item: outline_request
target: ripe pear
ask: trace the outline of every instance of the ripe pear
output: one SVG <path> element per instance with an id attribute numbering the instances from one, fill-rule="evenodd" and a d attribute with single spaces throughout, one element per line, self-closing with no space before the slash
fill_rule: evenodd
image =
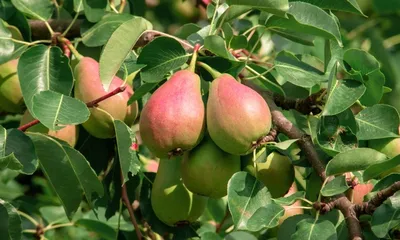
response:
<path id="1" fill-rule="evenodd" d="M 361 184 L 357 184 L 354 188 L 355 189 L 349 189 L 346 191 L 346 195 L 347 197 L 352 203 L 357 204 L 361 204 L 364 202 L 364 198 L 367 194 L 371 192 L 374 186 L 372 183 L 368 182 L 368 183 Z"/>
<path id="2" fill-rule="evenodd" d="M 400 154 L 400 138 L 384 138 L 386 139 L 382 139 L 370 140 L 368 144 L 369 147 L 381 152 L 387 156 L 387 157 L 392 158 Z M 400 173 L 400 166 L 397 166 L 381 174 L 381 177 L 384 177 L 392 173 Z"/>
<path id="3" fill-rule="evenodd" d="M 195 147 L 201 140 L 203 136 L 205 127 L 205 109 L 201 94 L 201 83 L 198 75 L 188 70 L 180 70 L 174 74 L 171 78 L 154 92 L 144 107 L 141 114 L 139 126 L 140 126 L 140 133 L 143 142 L 156 157 L 166 157 L 176 151 L 186 151 Z"/>
<path id="4" fill-rule="evenodd" d="M 290 160 L 287 156 L 282 155 L 277 152 L 271 152 L 266 158 L 266 162 L 257 162 L 257 174 L 254 167 L 253 158 L 252 154 L 244 157 L 243 159 L 246 165 L 244 170 L 248 172 L 264 183 L 265 186 L 267 187 L 273 198 L 276 198 L 284 196 L 290 188 L 294 180 L 294 168 Z"/>
<path id="5" fill-rule="evenodd" d="M 181 169 L 183 182 L 188 189 L 194 193 L 204 196 L 207 196 L 213 198 L 220 198 L 227 195 L 227 184 L 232 175 L 240 170 L 240 156 L 229 154 L 220 149 L 209 137 L 205 137 L 200 144 L 190 151 L 185 153 Z"/>
<path id="6" fill-rule="evenodd" d="M 227 74 L 223 74 L 212 82 L 207 105 L 207 124 L 210 135 L 214 142 L 223 150 L 229 153 L 237 155 L 246 155 L 254 149 L 254 145 L 259 139 L 268 134 L 271 127 L 271 114 L 268 106 L 264 99 L 256 92 L 252 89 L 238 82 L 231 76 Z"/>
<path id="7" fill-rule="evenodd" d="M 115 132 L 113 122 L 114 119 L 124 121 L 129 126 L 133 123 L 137 116 L 138 112 L 137 102 L 136 102 L 127 107 L 127 102 L 133 94 L 133 89 L 127 85 L 125 91 L 115 95 L 99 103 L 98 106 L 90 109 L 91 114 L 88 120 L 81 125 L 92 135 L 98 138 L 111 138 L 115 136 Z M 105 90 L 100 79 L 99 70 L 99 65 L 97 61 L 88 57 L 83 57 L 79 62 L 74 69 L 74 73 L 76 81 L 75 88 L 75 97 L 86 103 L 94 100 L 105 95 L 110 92 L 119 87 L 123 84 L 123 80 L 117 77 L 113 78 L 108 91 Z"/>
<path id="8" fill-rule="evenodd" d="M 75 125 L 68 125 L 61 129 L 57 131 L 50 130 L 42 124 L 40 123 L 31 127 L 26 130 L 28 132 L 37 132 L 47 134 L 50 136 L 57 138 L 66 142 L 72 147 L 74 147 L 77 141 L 79 131 L 77 126 Z M 26 110 L 21 119 L 20 126 L 21 126 L 30 122 L 34 120 L 34 119 L 28 110 Z"/>
<path id="9" fill-rule="evenodd" d="M 159 167 L 153 185 L 151 195 L 151 203 L 155 214 L 161 221 L 170 226 L 178 225 L 181 223 L 194 222 L 201 216 L 205 209 L 208 198 L 190 192 L 185 186 L 182 180 L 181 173 L 180 175 L 181 169 L 182 157 L 179 156 L 174 159 L 168 159 L 164 158 L 160 159 Z"/>
<path id="10" fill-rule="evenodd" d="M 17 72 L 18 59 L 14 59 L 0 65 L 0 108 L 7 112 L 14 113 L 21 113 L 24 107 L 24 103 Z"/>

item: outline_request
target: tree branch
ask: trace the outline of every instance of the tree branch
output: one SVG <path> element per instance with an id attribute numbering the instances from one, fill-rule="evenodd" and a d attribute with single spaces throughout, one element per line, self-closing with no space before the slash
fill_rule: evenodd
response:
<path id="1" fill-rule="evenodd" d="M 314 115 L 319 114 L 322 110 L 318 107 L 322 102 L 323 95 L 326 93 L 326 89 L 321 89 L 319 92 L 315 93 L 304 99 L 300 98 L 296 99 L 288 99 L 284 97 L 281 95 L 275 94 L 273 95 L 273 99 L 277 106 L 281 107 L 281 108 L 286 110 L 290 109 L 294 109 L 301 113 L 305 115 L 309 115 L 311 113 Z"/>

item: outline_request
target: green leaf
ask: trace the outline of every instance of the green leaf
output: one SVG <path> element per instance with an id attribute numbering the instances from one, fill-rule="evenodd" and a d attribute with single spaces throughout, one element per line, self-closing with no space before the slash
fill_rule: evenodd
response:
<path id="1" fill-rule="evenodd" d="M 271 29 L 272 32 L 277 34 L 294 42 L 302 44 L 308 46 L 314 46 L 314 42 L 315 38 L 314 36 L 297 32 L 291 30 L 283 29 Z"/>
<path id="2" fill-rule="evenodd" d="M 382 173 L 386 172 L 391 169 L 396 167 L 396 166 L 400 165 L 400 155 L 397 155 L 397 156 L 386 161 L 379 163 L 373 165 L 367 168 L 363 173 L 363 180 L 366 181 L 370 180 L 371 179 L 379 177 Z"/>
<path id="3" fill-rule="evenodd" d="M 16 11 L 15 7 L 12 5 L 11 1 L 7 0 L 0 0 L 0 18 L 5 20 L 6 22 Z"/>
<path id="4" fill-rule="evenodd" d="M 59 47 L 48 47 L 44 45 L 38 45 L 30 48 L 21 55 L 18 65 L 18 75 L 24 100 L 30 112 L 34 117 L 33 104 L 33 96 L 41 91 L 50 90 L 69 96 L 73 86 L 73 77 L 70 65 L 69 64 L 69 59 L 64 55 Z"/>
<path id="5" fill-rule="evenodd" d="M 275 199 L 273 199 L 274 202 L 280 205 L 291 205 L 297 201 L 298 199 L 306 197 L 305 196 L 305 192 L 303 191 L 298 191 L 294 193 L 287 197 L 283 197 Z"/>
<path id="6" fill-rule="evenodd" d="M 289 9 L 288 0 L 277 0 L 269 1 L 249 0 L 227 0 L 226 2 L 230 5 L 236 5 L 253 8 L 268 12 L 279 15 L 284 16 L 285 12 Z"/>
<path id="7" fill-rule="evenodd" d="M 371 223 L 371 228 L 373 232 L 376 236 L 380 238 L 384 238 L 391 229 L 400 224 L 400 209 L 396 208 L 395 208 L 390 204 L 388 204 L 384 203 L 376 209 L 372 216 Z"/>
<path id="8" fill-rule="evenodd" d="M 241 15 L 252 10 L 252 7 L 248 6 L 240 5 L 234 5 L 228 4 L 230 5 L 218 19 L 217 22 L 216 26 L 223 26 L 224 23 L 229 22 L 236 19 Z"/>
<path id="9" fill-rule="evenodd" d="M 334 18 L 324 11 L 317 6 L 302 2 L 290 2 L 289 5 L 289 9 L 287 12 L 288 18 L 282 18 L 277 16 L 271 15 L 262 23 L 268 28 L 277 29 L 282 29 L 300 32 L 304 34 L 309 34 L 322 37 L 329 39 L 335 39 L 341 47 L 342 45 L 341 37 L 340 33 L 339 28 Z"/>
<path id="10" fill-rule="evenodd" d="M 39 211 L 41 215 L 48 223 L 57 224 L 64 223 L 68 223 L 69 221 L 67 215 L 66 215 L 63 207 L 61 206 L 44 206 L 40 208 Z"/>
<path id="11" fill-rule="evenodd" d="M 226 235 L 224 239 L 229 240 L 256 240 L 259 238 L 257 238 L 253 235 L 250 233 L 243 231 L 234 231 Z"/>
<path id="12" fill-rule="evenodd" d="M 233 221 L 237 230 L 248 230 L 248 222 L 257 210 L 262 207 L 272 202 L 271 195 L 268 190 L 263 184 L 250 174 L 246 172 L 239 172 L 234 174 L 231 178 L 228 183 L 228 206 L 232 216 Z"/>
<path id="13" fill-rule="evenodd" d="M 76 13 L 79 13 L 84 10 L 83 1 L 85 0 L 73 0 L 73 8 Z"/>
<path id="14" fill-rule="evenodd" d="M 54 10 L 54 6 L 52 2 L 53 1 L 43 0 L 11 0 L 11 1 L 16 8 L 23 13 L 31 18 L 37 19 L 40 20 L 45 21 L 50 18 Z"/>
<path id="15" fill-rule="evenodd" d="M 102 239 L 111 240 L 115 240 L 117 233 L 112 227 L 107 224 L 103 222 L 90 219 L 80 219 L 74 223 L 77 226 L 83 227 L 92 232 L 94 232 Z"/>
<path id="16" fill-rule="evenodd" d="M 229 43 L 229 47 L 233 49 L 243 49 L 247 48 L 248 42 L 247 43 L 247 38 L 243 35 L 239 35 L 241 36 L 233 36 L 230 41 Z"/>
<path id="17" fill-rule="evenodd" d="M 201 30 L 201 27 L 196 24 L 192 23 L 187 23 L 189 24 L 185 24 L 178 29 L 175 33 L 174 35 L 179 38 L 184 39 L 185 39 L 191 35 L 191 34 L 195 33 L 200 30 Z"/>
<path id="18" fill-rule="evenodd" d="M 296 231 L 291 237 L 292 240 L 336 240 L 337 238 L 336 230 L 334 225 L 330 221 L 326 220 L 306 219 L 304 219 L 299 222 L 298 222 L 296 226 L 297 230 Z"/>
<path id="19" fill-rule="evenodd" d="M 189 35 L 187 38 L 188 42 L 194 45 L 197 43 L 201 45 L 204 45 L 204 40 L 208 35 L 209 37 L 210 25 L 207 25 L 198 31 Z"/>
<path id="20" fill-rule="evenodd" d="M 34 143 L 41 167 L 47 178 L 53 187 L 62 204 L 70 221 L 79 206 L 82 199 L 82 193 L 84 193 L 87 199 L 89 204 L 91 204 L 92 194 L 97 194 L 100 198 L 103 194 L 103 187 L 94 171 L 81 153 L 74 149 L 60 143 L 50 137 L 37 133 L 27 133 Z"/>
<path id="21" fill-rule="evenodd" d="M 373 9 L 380 15 L 384 14 L 393 13 L 397 12 L 400 8 L 400 2 L 396 0 L 387 0 L 383 1 L 379 0 L 372 0 Z"/>
<path id="22" fill-rule="evenodd" d="M 359 14 L 365 16 L 359 6 L 357 2 L 357 0 L 326 0 L 328 1 L 322 0 L 299 0 L 300 1 L 309 3 L 317 6 L 323 9 L 334 10 L 348 12 Z M 288 0 L 291 1 L 295 1 L 293 0 Z M 298 0 L 294 0 L 297 1 L 299 1 Z"/>
<path id="23" fill-rule="evenodd" d="M 128 105 L 129 105 L 136 101 L 140 99 L 146 94 L 155 88 L 158 84 L 159 83 L 145 83 L 142 85 L 137 89 L 136 89 L 134 93 L 128 101 Z"/>
<path id="24" fill-rule="evenodd" d="M 344 111 L 353 105 L 363 95 L 367 88 L 361 83 L 357 81 L 351 80 L 338 80 L 332 87 L 327 100 L 322 114 L 326 116 L 327 115 L 335 115 L 340 113 Z"/>
<path id="25" fill-rule="evenodd" d="M 245 63 L 240 61 L 235 61 L 229 60 L 225 58 L 219 57 L 201 57 L 200 56 L 199 61 L 203 62 L 213 67 L 213 68 L 221 73 L 227 73 L 233 76 L 233 77 L 237 77 L 239 74 L 243 69 L 245 67 Z M 206 71 L 202 68 L 197 68 L 200 70 L 198 70 L 200 74 L 204 79 L 212 81 L 213 77 Z"/>
<path id="26" fill-rule="evenodd" d="M 108 89 L 109 85 L 125 59 L 131 51 L 142 34 L 147 30 L 152 28 L 152 25 L 147 20 L 143 18 L 138 17 L 127 21 L 120 25 L 112 34 L 106 45 L 104 46 L 103 51 L 100 58 L 100 77 L 105 88 Z"/>
<path id="27" fill-rule="evenodd" d="M 223 240 L 223 238 L 222 237 L 217 234 L 219 233 L 213 232 L 206 232 L 200 235 L 201 237 L 201 239 L 208 240 Z"/>
<path id="28" fill-rule="evenodd" d="M 134 16 L 127 14 L 122 14 L 110 13 L 101 18 L 102 19 L 85 32 L 81 32 L 83 42 L 86 46 L 91 47 L 95 47 L 104 45 L 109 39 L 114 31 L 122 24 L 127 21 L 135 18 Z"/>
<path id="29" fill-rule="evenodd" d="M 207 36 L 204 40 L 204 47 L 216 55 L 227 59 L 234 60 L 234 58 L 230 52 L 227 49 L 225 42 L 225 40 L 221 37 L 217 35 L 209 35 L 211 36 Z"/>
<path id="30" fill-rule="evenodd" d="M 12 205 L 4 200 L 0 199 L 0 239 L 9 240 L 18 240 L 22 239 L 22 225 L 21 220 L 16 208 Z"/>
<path id="31" fill-rule="evenodd" d="M 0 64 L 2 64 L 10 60 L 11 60 L 14 50 L 14 42 L 10 39 L 12 39 L 12 35 L 11 33 L 4 24 L 4 23 L 0 18 Z"/>
<path id="32" fill-rule="evenodd" d="M 400 181 L 400 173 L 393 173 L 391 174 L 386 176 L 374 185 L 374 187 L 371 192 L 375 192 L 391 186 L 394 183 L 398 181 Z"/>
<path id="33" fill-rule="evenodd" d="M 165 74 L 180 67 L 187 62 L 189 56 L 179 42 L 171 38 L 165 37 L 159 37 L 154 40 L 144 47 L 141 52 L 138 58 L 137 63 L 146 65 L 146 67 L 142 69 L 141 73 L 141 77 L 142 81 L 149 83 L 154 83 L 159 82 L 164 79 Z"/>
<path id="34" fill-rule="evenodd" d="M 342 175 L 342 176 L 335 177 L 333 180 L 328 182 L 321 190 L 321 194 L 324 196 L 328 197 L 336 195 L 344 192 L 351 187 L 347 186 L 346 177 Z"/>
<path id="35" fill-rule="evenodd" d="M 0 170 L 2 170 L 8 168 L 14 170 L 19 170 L 23 168 L 23 166 L 15 157 L 13 153 L 6 155 L 6 150 L 7 134 L 7 130 L 0 125 Z"/>
<path id="36" fill-rule="evenodd" d="M 137 174 L 140 170 L 141 165 L 135 151 L 130 148 L 135 138 L 134 132 L 123 122 L 119 120 L 114 120 L 114 124 L 116 135 L 118 154 L 122 172 L 123 178 L 122 185 L 129 180 L 128 173 L 130 172 L 133 176 Z"/>
<path id="37" fill-rule="evenodd" d="M 355 117 L 357 122 L 359 126 L 359 130 L 357 133 L 357 138 L 360 140 L 366 140 L 386 138 L 393 137 L 398 137 L 398 129 L 400 122 L 399 115 L 396 109 L 389 105 L 379 104 L 365 109 L 358 113 Z"/>
<path id="38" fill-rule="evenodd" d="M 43 91 L 34 95 L 33 102 L 33 110 L 34 114 L 39 121 L 45 126 L 50 129 L 56 131 L 62 129 L 66 125 L 77 125 L 85 122 L 89 119 L 90 113 L 89 109 L 86 106 L 86 104 L 79 100 L 56 92 L 49 90 Z"/>
<path id="39" fill-rule="evenodd" d="M 107 5 L 107 0 L 84 0 L 83 3 L 85 15 L 89 22 L 98 22 L 103 16 L 105 12 Z"/>
<path id="40" fill-rule="evenodd" d="M 270 203 L 265 206 L 258 209 L 256 211 L 250 218 L 247 223 L 247 227 L 249 231 L 251 231 L 255 232 L 265 228 L 273 228 L 279 225 L 279 219 L 284 215 L 285 211 L 283 207 L 278 204 L 274 203 Z"/>
<path id="41" fill-rule="evenodd" d="M 368 148 L 358 148 L 341 153 L 337 154 L 334 158 L 329 161 L 326 168 L 326 172 L 327 176 L 342 174 L 348 172 L 352 172 L 356 171 L 363 170 L 374 164 L 386 161 L 387 160 L 387 156 L 375 150 Z"/>
<path id="42" fill-rule="evenodd" d="M 293 235 L 296 231 L 296 224 L 305 219 L 311 219 L 313 218 L 309 215 L 303 214 L 300 215 L 295 215 L 288 218 L 282 223 L 279 227 L 277 238 L 279 240 L 286 240 L 291 239 L 292 233 Z"/>

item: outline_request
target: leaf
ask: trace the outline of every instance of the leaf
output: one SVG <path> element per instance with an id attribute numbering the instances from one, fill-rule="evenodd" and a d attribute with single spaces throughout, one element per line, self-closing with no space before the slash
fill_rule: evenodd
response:
<path id="1" fill-rule="evenodd" d="M 305 192 L 303 191 L 298 191 L 286 197 L 276 198 L 278 199 L 273 199 L 274 202 L 280 205 L 291 205 L 297 201 L 298 199 L 306 197 L 305 196 Z"/>
<path id="2" fill-rule="evenodd" d="M 21 220 L 16 208 L 12 205 L 4 200 L 0 199 L 0 239 L 9 240 L 18 240 L 22 239 L 22 225 Z"/>
<path id="3" fill-rule="evenodd" d="M 219 233 L 213 232 L 206 232 L 200 235 L 202 240 L 204 239 L 205 240 L 222 240 L 224 239 L 217 234 Z"/>
<path id="4" fill-rule="evenodd" d="M 393 173 L 391 174 L 386 176 L 374 185 L 374 187 L 371 192 L 375 192 L 391 186 L 394 183 L 398 181 L 400 181 L 400 173 Z"/>
<path id="5" fill-rule="evenodd" d="M 135 139 L 135 135 L 131 129 L 123 122 L 119 120 L 114 120 L 114 124 L 116 135 L 118 154 L 122 172 L 123 178 L 124 179 L 122 183 L 123 184 L 129 180 L 128 174 L 129 172 L 134 176 L 139 172 L 141 164 L 137 156 L 135 151 L 131 149 L 131 145 Z"/>
<path id="6" fill-rule="evenodd" d="M 0 18 L 0 64 L 2 64 L 10 60 L 11 60 L 13 52 L 14 52 L 14 42 L 10 39 L 12 39 L 12 35 L 11 33 L 4 24 L 4 23 Z"/>
<path id="7" fill-rule="evenodd" d="M 90 219 L 80 219 L 75 222 L 76 227 L 77 226 L 83 227 L 92 232 L 94 232 L 102 239 L 111 240 L 115 240 L 115 235 L 116 237 L 117 233 L 112 227 L 107 224 L 100 221 L 98 221 Z"/>
<path id="8" fill-rule="evenodd" d="M 336 240 L 337 236 L 335 227 L 331 222 L 327 220 L 308 219 L 304 219 L 299 222 L 298 222 L 296 226 L 297 230 L 296 231 L 291 237 L 292 240 Z"/>
<path id="9" fill-rule="evenodd" d="M 0 18 L 6 21 L 13 15 L 16 11 L 15 7 L 12 5 L 11 1 L 7 0 L 0 0 Z"/>
<path id="10" fill-rule="evenodd" d="M 323 9 L 335 10 L 340 11 L 349 12 L 359 14 L 365 16 L 363 13 L 356 0 L 330 0 L 326 1 L 316 0 L 300 0 L 300 1 L 309 3 L 317 6 Z M 289 0 L 292 1 L 294 0 Z"/>
<path id="11" fill-rule="evenodd" d="M 142 34 L 147 30 L 152 28 L 152 25 L 148 21 L 141 17 L 137 17 L 127 21 L 120 25 L 112 34 L 106 45 L 104 46 L 103 51 L 100 58 L 100 77 L 105 88 L 107 90 L 112 79 L 115 75 L 126 58 L 131 51 Z"/>
<path id="12" fill-rule="evenodd" d="M 250 174 L 246 172 L 239 172 L 234 174 L 231 178 L 228 183 L 228 206 L 232 216 L 233 221 L 237 230 L 248 230 L 248 222 L 257 210 L 262 207 L 272 202 L 271 195 L 268 190 L 263 184 Z"/>
<path id="13" fill-rule="evenodd" d="M 374 164 L 386 161 L 387 160 L 387 156 L 375 150 L 368 148 L 358 148 L 341 153 L 337 154 L 334 158 L 329 161 L 326 168 L 326 172 L 327 176 L 342 174 L 348 172 L 352 172 L 356 171 L 363 170 Z"/>
<path id="14" fill-rule="evenodd" d="M 42 217 L 49 223 L 53 224 L 68 223 L 69 221 L 67 215 L 66 215 L 63 207 L 61 206 L 44 206 L 39 209 L 39 210 L 41 217 Z"/>
<path id="15" fill-rule="evenodd" d="M 180 67 L 187 62 L 189 54 L 186 54 L 185 50 L 180 43 L 175 40 L 171 38 L 165 37 L 158 37 L 143 48 L 138 58 L 137 63 L 146 65 L 146 67 L 142 69 L 141 74 L 141 78 L 143 82 L 150 83 L 154 83 L 159 82 L 164 79 L 165 74 Z M 164 47 L 168 45 L 168 48 Z"/>
<path id="16" fill-rule="evenodd" d="M 105 12 L 107 5 L 107 0 L 83 0 L 83 3 L 85 15 L 87 19 L 91 22 L 97 22 L 101 19 Z"/>
<path id="17" fill-rule="evenodd" d="M 185 39 L 191 35 L 191 34 L 195 33 L 201 29 L 201 27 L 196 24 L 192 23 L 187 23 L 182 26 L 176 31 L 174 35 L 179 38 L 184 39 Z"/>
<path id="18" fill-rule="evenodd" d="M 269 1 L 249 0 L 227 0 L 226 2 L 230 5 L 238 5 L 246 7 L 249 7 L 257 9 L 275 14 L 283 16 L 286 11 L 289 9 L 288 0 L 277 0 Z"/>
<path id="19" fill-rule="evenodd" d="M 357 81 L 351 80 L 338 80 L 332 87 L 327 100 L 322 114 L 326 116 L 327 115 L 335 115 L 340 113 L 344 111 L 353 105 L 364 93 L 366 91 L 366 87 L 361 83 Z"/>
<path id="20" fill-rule="evenodd" d="M 229 43 L 229 47 L 233 49 L 243 49 L 247 48 L 248 44 L 247 38 L 243 35 L 238 35 L 240 36 L 233 36 L 230 41 Z"/>
<path id="21" fill-rule="evenodd" d="M 216 55 L 227 59 L 234 60 L 234 58 L 230 52 L 228 52 L 225 42 L 223 38 L 217 35 L 209 35 L 211 36 L 207 36 L 204 40 L 204 47 Z"/>
<path id="22" fill-rule="evenodd" d="M 87 199 L 89 204 L 91 204 L 92 194 L 97 194 L 100 198 L 103 194 L 103 187 L 94 171 L 81 153 L 74 149 L 65 145 L 62 145 L 58 142 L 50 137 L 37 133 L 27 133 L 34 143 L 41 167 L 47 178 L 60 200 L 65 210 L 66 214 L 70 220 L 79 206 L 82 198 L 82 193 L 84 193 Z"/>
<path id="23" fill-rule="evenodd" d="M 396 166 L 400 165 L 400 155 L 397 155 L 396 157 L 389 159 L 386 161 L 372 165 L 366 169 L 363 173 L 363 180 L 366 181 L 379 177 L 382 173 L 386 172 L 391 169 L 396 167 Z"/>
<path id="24" fill-rule="evenodd" d="M 268 90 L 279 94 L 283 96 L 287 96 L 286 95 L 284 91 L 280 85 L 274 81 L 273 81 L 268 77 L 264 76 L 266 73 L 267 69 L 255 64 L 254 64 L 249 63 L 246 69 L 248 69 L 250 73 L 254 76 L 260 76 L 256 79 L 253 79 L 252 82 L 256 85 L 262 89 Z"/>
<path id="25" fill-rule="evenodd" d="M 328 197 L 336 195 L 344 192 L 351 187 L 347 186 L 346 177 L 342 175 L 342 176 L 335 177 L 333 180 L 328 182 L 321 190 L 321 194 L 324 196 Z"/>
<path id="26" fill-rule="evenodd" d="M 210 29 L 210 25 L 208 25 L 202 28 L 198 31 L 189 35 L 187 38 L 188 42 L 194 45 L 197 43 L 201 45 L 204 45 L 204 40 L 209 34 Z"/>
<path id="27" fill-rule="evenodd" d="M 85 45 L 89 47 L 95 47 L 104 45 L 109 39 L 114 31 L 122 24 L 127 21 L 135 18 L 134 16 L 127 14 L 122 14 L 110 13 L 103 16 L 102 19 L 85 32 L 82 32 L 82 27 L 81 30 L 82 40 Z"/>
<path id="28" fill-rule="evenodd" d="M 391 229 L 400 224 L 400 209 L 396 208 L 389 204 L 384 203 L 376 209 L 372 216 L 371 223 L 371 229 L 376 236 L 380 238 L 384 238 Z"/>
<path id="29" fill-rule="evenodd" d="M 54 6 L 52 2 L 47 0 L 11 0 L 11 1 L 16 8 L 23 13 L 31 18 L 37 19 L 40 20 L 45 21 L 50 18 L 54 10 Z"/>
<path id="30" fill-rule="evenodd" d="M 387 0 L 383 1 L 377 0 L 373 0 L 372 3 L 373 8 L 376 12 L 376 13 L 380 15 L 385 14 L 397 12 L 400 8 L 400 2 L 396 0 Z"/>
<path id="31" fill-rule="evenodd" d="M 277 16 L 271 15 L 261 24 L 265 25 L 267 28 L 278 29 L 282 29 L 300 32 L 304 34 L 309 34 L 322 37 L 329 39 L 335 39 L 341 47 L 342 45 L 341 37 L 339 27 L 336 22 L 335 19 L 323 10 L 318 7 L 317 6 L 302 2 L 289 2 L 289 8 L 287 12 L 288 18 L 282 18 Z"/>
<path id="32" fill-rule="evenodd" d="M 299 215 L 295 215 L 288 218 L 279 226 L 277 237 L 278 240 L 286 240 L 291 239 L 292 233 L 293 235 L 296 231 L 296 224 L 305 219 L 311 219 L 313 218 L 309 215 L 303 214 Z"/>
<path id="33" fill-rule="evenodd" d="M 155 88 L 158 84 L 159 83 L 145 83 L 142 85 L 137 89 L 136 89 L 134 93 L 128 101 L 127 105 L 128 104 L 129 105 L 136 101 L 140 99 L 146 94 Z"/>
<path id="34" fill-rule="evenodd" d="M 393 137 L 398 137 L 398 129 L 400 121 L 398 112 L 395 108 L 389 105 L 379 104 L 365 109 L 358 113 L 355 117 L 357 122 L 359 126 L 359 130 L 357 133 L 357 138 L 360 140 L 366 140 L 386 138 Z"/>
<path id="35" fill-rule="evenodd" d="M 267 146 L 277 149 L 284 150 L 290 149 L 288 148 L 293 145 L 295 142 L 299 140 L 300 139 L 292 139 L 288 140 L 281 142 L 275 143 Z"/>
<path id="36" fill-rule="evenodd" d="M 73 86 L 73 78 L 71 68 L 69 64 L 69 59 L 64 55 L 59 47 L 48 47 L 44 45 L 38 45 L 30 48 L 21 55 L 18 64 L 18 75 L 24 100 L 30 112 L 35 118 L 33 108 L 33 96 L 41 91 L 50 90 L 69 96 Z"/>
<path id="37" fill-rule="evenodd" d="M 227 73 L 233 76 L 233 77 L 237 77 L 241 71 L 242 71 L 245 66 L 244 62 L 228 60 L 228 59 L 220 57 L 199 57 L 199 61 L 203 62 L 213 67 L 213 68 L 221 73 Z M 202 77 L 207 80 L 211 81 L 214 79 L 213 78 L 208 72 L 201 68 L 199 68 L 199 72 Z"/>
<path id="38" fill-rule="evenodd" d="M 90 113 L 89 109 L 86 106 L 86 104 L 79 100 L 53 91 L 42 91 L 42 92 L 35 94 L 33 100 L 33 110 L 34 114 L 39 121 L 45 126 L 50 129 L 56 131 L 62 129 L 66 125 L 77 125 L 85 122 L 89 119 Z"/>
<path id="39" fill-rule="evenodd" d="M 265 228 L 273 228 L 279 225 L 279 219 L 284 215 L 285 211 L 283 207 L 278 204 L 274 203 L 271 203 L 267 205 L 256 210 L 256 211 L 250 218 L 247 223 L 247 227 L 249 231 L 251 231 L 255 232 Z"/>

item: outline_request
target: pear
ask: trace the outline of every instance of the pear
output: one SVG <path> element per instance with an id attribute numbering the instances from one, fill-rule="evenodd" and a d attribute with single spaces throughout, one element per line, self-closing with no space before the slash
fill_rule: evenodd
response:
<path id="1" fill-rule="evenodd" d="M 17 72 L 18 59 L 14 59 L 0 65 L 0 108 L 6 112 L 15 113 L 21 113 L 24 107 L 24 103 Z"/>
<path id="2" fill-rule="evenodd" d="M 115 120 L 120 120 L 125 122 L 129 127 L 137 117 L 138 111 L 137 101 L 128 107 L 127 102 L 133 94 L 133 89 L 127 85 L 125 91 L 111 97 L 98 103 L 98 106 L 90 109 L 91 114 L 88 120 L 81 125 L 92 135 L 98 138 L 111 138 L 115 136 L 115 132 L 113 122 Z M 76 80 L 75 89 L 75 97 L 86 103 L 94 100 L 108 93 L 121 86 L 124 82 L 120 78 L 116 77 L 113 78 L 108 91 L 104 89 L 99 74 L 99 66 L 98 62 L 91 58 L 87 57 L 83 57 L 76 66 L 74 70 L 74 75 Z"/>
<path id="3" fill-rule="evenodd" d="M 78 127 L 75 125 L 68 125 L 61 129 L 57 131 L 53 131 L 44 126 L 44 125 L 40 123 L 31 127 L 26 130 L 28 132 L 37 132 L 46 134 L 53 137 L 57 138 L 66 142 L 72 147 L 74 147 L 77 141 L 78 137 L 78 132 L 79 134 Z M 26 110 L 21 119 L 20 126 L 21 126 L 30 122 L 34 120 L 34 119 L 28 110 Z"/>
<path id="4" fill-rule="evenodd" d="M 151 203 L 155 214 L 161 221 L 170 226 L 175 226 L 184 223 L 188 223 L 196 221 L 201 216 L 205 209 L 208 198 L 192 193 L 185 186 L 180 175 L 181 169 L 182 157 L 179 156 L 174 159 L 161 158 L 160 161 L 158 171 L 152 187 L 151 198 Z"/>
<path id="5" fill-rule="evenodd" d="M 271 127 L 271 114 L 268 106 L 264 99 L 256 92 L 250 88 L 237 82 L 233 77 L 227 74 L 223 74 L 212 82 L 207 105 L 207 124 L 209 133 L 214 142 L 223 150 L 229 153 L 237 155 L 243 155 L 247 154 L 253 150 L 257 141 L 268 133 Z"/>
<path id="6" fill-rule="evenodd" d="M 351 188 L 346 191 L 346 196 L 352 203 L 357 204 L 361 204 L 364 202 L 364 198 L 367 194 L 371 192 L 374 187 L 374 185 L 370 182 L 362 184 L 357 184 L 352 190 Z"/>
<path id="7" fill-rule="evenodd" d="M 294 180 L 294 168 L 289 158 L 277 152 L 271 152 L 266 158 L 266 162 L 257 162 L 257 172 L 255 171 L 252 154 L 248 155 L 243 158 L 245 166 L 244 170 L 248 172 L 264 183 L 265 186 L 267 187 L 273 198 L 278 198 L 283 196 L 287 193 L 291 186 Z"/>
<path id="8" fill-rule="evenodd" d="M 369 147 L 381 152 L 387 156 L 387 157 L 392 158 L 400 154 L 400 138 L 384 138 L 386 139 L 382 139 L 370 140 L 368 143 L 368 147 Z M 398 166 L 388 170 L 381 174 L 381 177 L 384 177 L 392 173 L 400 173 L 400 166 Z"/>
<path id="9" fill-rule="evenodd" d="M 201 94 L 200 79 L 198 75 L 188 70 L 180 70 L 174 74 L 171 78 L 154 92 L 144 107 L 141 114 L 139 126 L 141 135 L 143 142 L 156 157 L 166 157 L 171 155 L 175 152 L 180 152 L 189 150 L 195 147 L 202 139 L 205 127 L 205 109 Z"/>
<path id="10" fill-rule="evenodd" d="M 220 149 L 209 137 L 205 137 L 200 144 L 190 151 L 185 153 L 181 171 L 182 173 L 182 178 L 185 185 L 189 190 L 197 194 L 214 198 L 220 198 L 227 195 L 227 184 L 232 175 L 240 170 L 240 156 L 229 154 Z"/>

